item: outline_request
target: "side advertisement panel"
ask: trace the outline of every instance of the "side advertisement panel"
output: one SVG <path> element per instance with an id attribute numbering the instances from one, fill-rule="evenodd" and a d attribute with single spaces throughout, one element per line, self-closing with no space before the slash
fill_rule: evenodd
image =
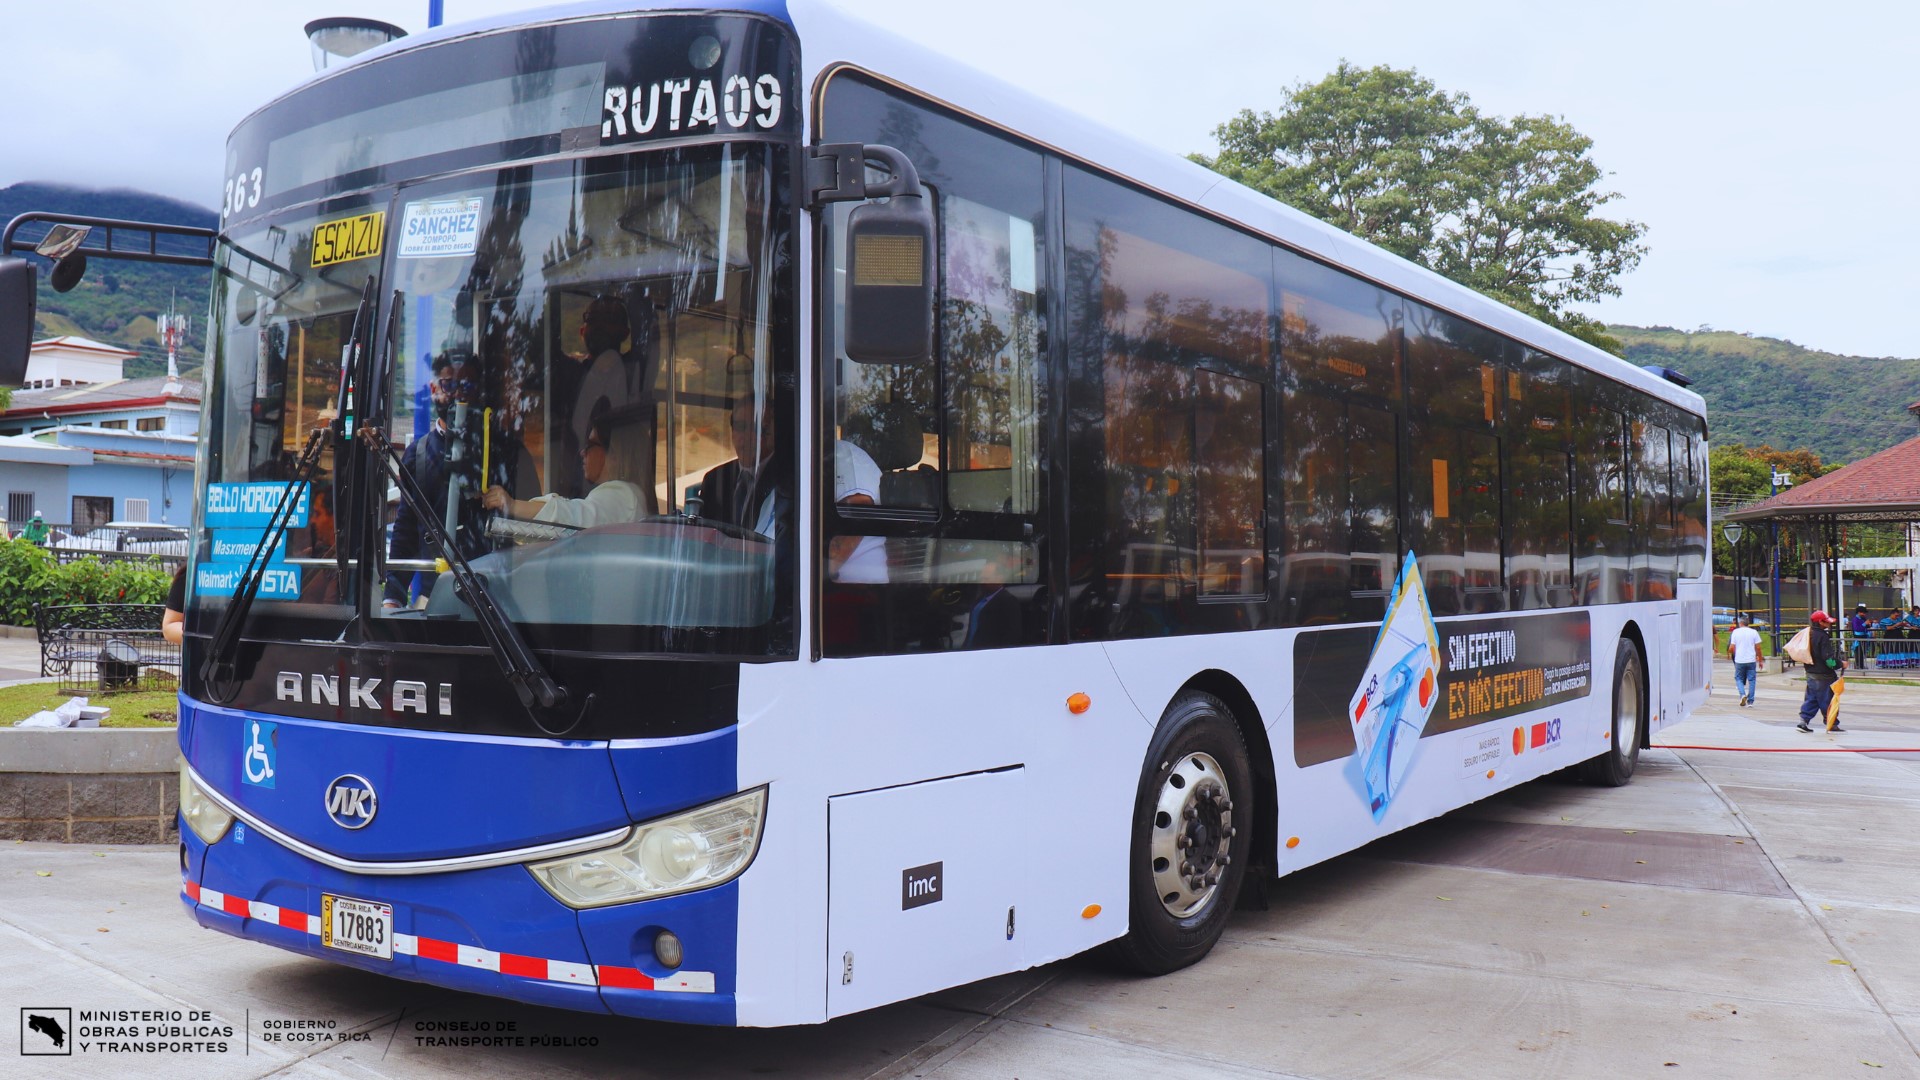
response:
<path id="1" fill-rule="evenodd" d="M 1294 644 L 1294 758 L 1301 768 L 1345 759 L 1348 785 L 1375 822 L 1382 822 L 1403 791 L 1424 790 L 1414 821 L 1486 794 L 1486 785 L 1527 755 L 1565 756 L 1559 766 L 1575 762 L 1563 743 L 1563 721 L 1554 708 L 1586 699 L 1593 682 L 1590 616 L 1584 611 L 1464 619 L 1434 624 L 1417 598 L 1397 588 L 1388 620 L 1381 628 L 1356 627 L 1301 634 Z M 1489 727 L 1492 723 L 1518 717 L 1520 722 Z M 1418 586 L 1417 575 L 1402 585 Z"/>

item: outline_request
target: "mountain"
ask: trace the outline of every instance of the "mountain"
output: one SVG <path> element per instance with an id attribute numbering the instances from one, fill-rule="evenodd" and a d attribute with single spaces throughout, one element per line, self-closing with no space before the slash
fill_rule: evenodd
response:
<path id="1" fill-rule="evenodd" d="M 1920 359 L 1844 356 L 1812 349 L 1788 341 L 1724 331 L 1687 332 L 1669 327 L 1614 326 L 1606 330 L 1622 342 L 1631 363 L 1665 365 L 1695 380 L 1691 388 L 1707 398 L 1710 437 L 1715 443 L 1768 444 L 1777 449 L 1809 449 L 1830 463 L 1856 460 L 1920 433 L 1905 407 L 1920 400 Z"/>
<path id="2" fill-rule="evenodd" d="M 84 280 L 65 295 L 51 290 L 43 274 L 38 290 L 37 338 L 74 334 L 136 350 L 142 355 L 125 366 L 128 378 L 165 374 L 165 355 L 155 321 L 173 303 L 176 311 L 189 317 L 189 335 L 179 357 L 183 374 L 199 366 L 203 357 L 210 278 L 207 270 L 93 258 Z M 218 221 L 215 211 L 178 200 L 131 190 L 91 190 L 72 186 L 29 182 L 0 188 L 0 221 L 8 221 L 22 212 L 39 211 L 213 228 Z"/>

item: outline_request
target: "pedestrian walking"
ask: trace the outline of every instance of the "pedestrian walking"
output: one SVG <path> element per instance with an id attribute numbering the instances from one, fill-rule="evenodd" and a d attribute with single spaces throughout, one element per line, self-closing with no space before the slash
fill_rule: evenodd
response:
<path id="1" fill-rule="evenodd" d="M 43 519 L 42 512 L 35 511 L 21 533 L 21 537 L 29 542 L 39 546 L 45 546 L 50 534 L 50 529 Z"/>
<path id="2" fill-rule="evenodd" d="M 1761 635 L 1751 625 L 1751 615 L 1741 612 L 1736 615 L 1737 626 L 1730 632 L 1728 656 L 1733 663 L 1738 704 L 1743 707 L 1753 705 L 1757 688 L 1757 666 L 1764 659 Z"/>
<path id="3" fill-rule="evenodd" d="M 1806 691 L 1800 713 L 1799 731 L 1812 731 L 1811 721 L 1818 716 L 1825 724 L 1833 700 L 1835 683 L 1844 671 L 1845 663 L 1836 649 L 1830 628 L 1836 625 L 1835 620 L 1823 610 L 1815 610 L 1810 617 L 1810 630 L 1807 646 L 1811 661 L 1806 664 Z M 1832 731 L 1842 730 L 1836 722 L 1826 729 Z"/>

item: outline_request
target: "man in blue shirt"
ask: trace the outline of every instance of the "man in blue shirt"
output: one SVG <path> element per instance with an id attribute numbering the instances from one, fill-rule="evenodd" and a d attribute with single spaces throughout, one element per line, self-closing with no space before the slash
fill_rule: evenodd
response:
<path id="1" fill-rule="evenodd" d="M 1866 604 L 1860 602 L 1848 621 L 1848 630 L 1851 637 L 1854 666 L 1863 669 L 1866 665 L 1867 639 L 1871 637 L 1873 625 Z"/>

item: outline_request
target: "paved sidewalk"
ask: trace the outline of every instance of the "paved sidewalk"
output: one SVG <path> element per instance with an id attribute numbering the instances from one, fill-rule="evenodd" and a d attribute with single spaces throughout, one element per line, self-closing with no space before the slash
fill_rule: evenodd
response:
<path id="1" fill-rule="evenodd" d="M 37 638 L 31 635 L 31 631 L 23 631 L 29 636 L 0 635 L 0 683 L 29 679 L 40 678 L 40 647 Z"/>

